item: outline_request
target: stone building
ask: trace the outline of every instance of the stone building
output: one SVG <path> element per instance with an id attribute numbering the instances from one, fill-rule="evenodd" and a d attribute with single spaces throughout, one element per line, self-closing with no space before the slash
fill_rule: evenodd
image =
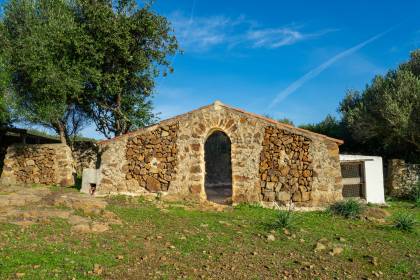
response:
<path id="1" fill-rule="evenodd" d="M 95 188 L 95 195 L 122 194 L 160 193 L 196 197 L 222 203 L 259 202 L 277 202 L 284 203 L 291 201 L 300 206 L 318 206 L 328 204 L 342 199 L 342 181 L 340 169 L 339 148 L 342 141 L 285 124 L 257 115 L 233 108 L 216 101 L 215 103 L 113 139 L 99 142 L 101 155 Z"/>

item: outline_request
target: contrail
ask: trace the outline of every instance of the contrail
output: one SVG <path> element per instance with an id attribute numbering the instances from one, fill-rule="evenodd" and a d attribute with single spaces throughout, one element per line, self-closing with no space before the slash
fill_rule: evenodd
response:
<path id="1" fill-rule="evenodd" d="M 291 94 L 297 90 L 307 82 L 317 76 L 326 69 L 339 60 L 350 55 L 354 53 L 365 46 L 373 42 L 386 34 L 395 28 L 394 27 L 372 37 L 367 40 L 356 45 L 336 55 L 328 60 L 317 67 L 311 70 L 288 86 L 288 87 L 279 93 L 271 103 L 268 108 L 271 109 L 277 104 Z"/>

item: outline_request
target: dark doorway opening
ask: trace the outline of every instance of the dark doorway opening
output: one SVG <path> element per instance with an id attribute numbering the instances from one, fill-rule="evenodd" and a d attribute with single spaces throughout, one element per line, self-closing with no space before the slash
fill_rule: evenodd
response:
<path id="1" fill-rule="evenodd" d="M 224 133 L 220 131 L 214 131 L 208 138 L 205 144 L 205 166 L 206 170 L 205 181 L 205 189 L 208 200 L 222 204 L 230 204 L 232 201 L 232 179 L 231 156 L 231 142 L 228 136 Z"/>

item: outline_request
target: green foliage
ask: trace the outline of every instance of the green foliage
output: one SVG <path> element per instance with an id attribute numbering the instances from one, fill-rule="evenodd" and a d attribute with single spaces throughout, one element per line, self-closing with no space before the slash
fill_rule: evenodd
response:
<path id="1" fill-rule="evenodd" d="M 414 50 L 409 61 L 400 65 L 397 70 L 391 70 L 384 76 L 376 76 L 372 81 L 363 91 L 349 90 L 344 98 L 340 103 L 338 110 L 341 114 L 341 119 L 338 120 L 328 115 L 321 123 L 300 126 L 306 129 L 340 139 L 344 139 L 344 144 L 339 149 L 344 152 L 380 155 L 386 158 L 400 158 L 412 162 L 419 162 L 420 156 L 420 50 Z"/>
<path id="2" fill-rule="evenodd" d="M 89 23 L 84 25 L 84 30 L 91 41 L 88 51 L 89 62 L 94 70 L 89 74 L 85 89 L 87 99 L 84 108 L 95 123 L 99 132 L 108 138 L 125 133 L 131 130 L 148 125 L 155 121 L 150 100 L 155 84 L 154 79 L 161 74 L 165 76 L 168 71 L 172 72 L 167 56 L 175 54 L 178 47 L 177 42 L 167 19 L 155 13 L 147 3 L 143 8 L 138 8 L 134 0 L 120 1 L 91 1 L 77 0 L 79 13 L 76 14 L 76 21 Z"/>
<path id="3" fill-rule="evenodd" d="M 376 147 L 377 152 L 387 157 L 395 156 L 404 158 L 413 161 L 418 161 L 420 157 L 420 76 L 417 69 L 420 50 L 413 52 L 410 61 L 402 65 L 396 70 L 391 70 L 384 76 L 376 76 L 363 92 L 350 91 L 340 105 L 340 111 L 343 116 L 343 121 L 351 133 L 353 138 L 358 142 L 372 147 Z"/>
<path id="4" fill-rule="evenodd" d="M 56 131 L 63 142 L 70 142 L 89 121 L 93 121 L 99 131 L 107 137 L 112 137 L 149 124 L 156 119 L 152 112 L 151 98 L 155 84 L 154 79 L 161 74 L 165 75 L 172 70 L 166 56 L 175 54 L 178 47 L 177 42 L 167 19 L 155 13 L 148 2 L 139 8 L 134 0 L 119 1 L 115 0 L 96 1 L 78 0 L 10 0 L 5 4 L 4 15 L 0 21 L 0 43 L 2 47 L 0 54 L 0 114 L 3 110 L 3 94 L 1 89 L 6 77 L 11 77 L 9 89 L 12 96 L 10 104 L 13 113 L 21 121 L 42 125 Z"/>
<path id="5" fill-rule="evenodd" d="M 337 202 L 329 207 L 329 212 L 338 215 L 345 217 L 345 218 L 354 219 L 356 218 L 363 212 L 364 206 L 361 202 L 358 201 L 353 199 L 348 199 L 350 200 L 345 200 Z"/>
<path id="6" fill-rule="evenodd" d="M 7 88 L 9 83 L 10 77 L 9 73 L 6 67 L 6 61 L 7 53 L 5 48 L 0 48 L 0 128 L 8 126 L 11 122 L 11 118 L 8 106 L 7 107 L 6 98 Z M 0 45 L 3 46 L 5 42 L 4 33 L 4 25 L 0 21 Z"/>
<path id="7" fill-rule="evenodd" d="M 293 226 L 295 223 L 296 218 L 294 212 L 290 210 L 279 210 L 276 219 L 274 223 L 274 228 L 278 229 L 289 228 L 293 227 Z"/>
<path id="8" fill-rule="evenodd" d="M 13 110 L 19 120 L 42 125 L 52 129 L 59 133 L 63 142 L 74 132 L 79 130 L 83 118 L 78 108 L 77 101 L 83 90 L 84 78 L 89 72 L 84 64 L 84 55 L 83 50 L 88 47 L 89 43 L 86 39 L 80 26 L 74 20 L 73 13 L 69 1 L 27 0 L 10 0 L 5 6 L 5 11 L 3 20 L 4 28 L 4 44 L 8 54 L 7 59 L 7 67 L 12 77 L 10 85 L 13 103 Z M 75 119 L 77 123 L 70 127 Z"/>
<path id="9" fill-rule="evenodd" d="M 263 114 L 264 117 L 277 121 L 281 123 L 289 124 L 290 125 L 294 126 L 294 122 L 289 118 L 286 117 L 282 118 L 276 119 L 269 114 Z"/>
<path id="10" fill-rule="evenodd" d="M 414 228 L 416 224 L 416 220 L 414 216 L 410 214 L 404 213 L 400 213 L 398 214 L 397 214 L 393 217 L 394 227 L 399 230 L 404 231 L 409 231 L 407 232 L 413 231 Z"/>
<path id="11" fill-rule="evenodd" d="M 286 118 L 277 119 L 278 122 L 288 124 L 294 126 L 294 124 L 292 120 L 288 118 L 284 117 Z"/>
<path id="12" fill-rule="evenodd" d="M 413 186 L 410 196 L 410 198 L 414 203 L 415 207 L 416 207 L 420 208 L 420 181 L 418 181 L 415 186 Z"/>
<path id="13" fill-rule="evenodd" d="M 98 234 L 69 234 L 72 226 L 65 220 L 57 220 L 27 227 L 23 230 L 18 226 L 0 222 L 0 232 L 2 247 L 0 251 L 0 279 L 16 279 L 16 273 L 25 273 L 24 279 L 98 279 L 105 276 L 114 279 L 129 279 L 134 273 L 138 279 L 147 279 L 156 274 L 162 279 L 174 279 L 187 276 L 194 280 L 197 273 L 203 274 L 210 273 L 206 266 L 212 266 L 225 278 L 232 278 L 231 266 L 241 257 L 241 264 L 235 267 L 235 273 L 241 273 L 246 278 L 260 279 L 264 275 L 268 278 L 282 278 L 284 270 L 292 271 L 297 269 L 307 273 L 300 275 L 309 279 L 314 271 L 330 279 L 351 270 L 353 278 L 359 279 L 372 274 L 372 266 L 362 257 L 366 255 L 379 258 L 375 268 L 391 279 L 407 279 L 407 273 L 412 272 L 415 279 L 418 264 L 414 261 L 418 248 L 418 234 L 406 234 L 388 227 L 357 220 L 336 219 L 321 212 L 307 212 L 297 213 L 299 220 L 299 229 L 294 232 L 295 238 L 279 233 L 273 233 L 275 241 L 266 240 L 267 229 L 265 225 L 272 222 L 278 214 L 277 210 L 250 206 L 245 204 L 223 211 L 205 211 L 198 205 L 179 201 L 166 204 L 136 197 L 112 196 L 107 199 L 108 205 L 107 210 L 113 212 L 123 221 L 124 225 L 113 225 L 111 230 Z M 341 256 L 320 259 L 312 270 L 302 270 L 302 262 L 313 259 L 314 247 L 319 240 L 323 238 L 336 245 L 338 237 L 344 237 L 346 249 Z M 388 211 L 420 215 L 418 209 L 412 209 L 410 202 L 391 202 Z M 254 269 L 260 264 L 262 259 L 269 260 L 270 268 L 282 267 L 282 270 Z M 95 263 L 104 267 L 105 274 L 99 275 L 91 273 Z M 61 192 L 73 192 L 77 190 L 56 187 L 52 190 L 56 196 Z M 94 222 L 105 222 L 103 215 L 92 215 L 88 217 Z M 131 271 L 121 270 L 122 266 L 131 268 Z M 85 216 L 79 210 L 72 214 Z M 41 207 L 46 202 L 42 201 L 35 206 Z M 199 270 L 183 269 L 188 266 Z M 119 254 L 125 257 L 118 260 Z M 290 259 L 291 253 L 296 258 Z M 393 254 L 382 254 L 386 251 Z M 345 261 L 351 258 L 354 262 Z M 174 265 L 180 268 L 174 270 Z"/>
<path id="14" fill-rule="evenodd" d="M 239 210 L 248 209 L 263 209 L 263 206 L 261 204 L 255 203 L 250 203 L 243 202 L 239 203 L 239 204 L 235 206 L 235 209 Z"/>
<path id="15" fill-rule="evenodd" d="M 342 139 L 344 135 L 344 128 L 341 122 L 334 117 L 335 116 L 327 115 L 325 119 L 319 123 L 314 124 L 310 124 L 302 125 L 299 127 L 305 129 L 318 133 L 327 135 L 331 137 Z"/>

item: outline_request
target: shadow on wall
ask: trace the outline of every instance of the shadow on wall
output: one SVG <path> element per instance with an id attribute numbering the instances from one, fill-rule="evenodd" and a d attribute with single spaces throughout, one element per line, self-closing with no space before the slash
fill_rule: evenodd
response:
<path id="1" fill-rule="evenodd" d="M 88 168 L 99 168 L 98 160 L 100 160 L 99 149 L 98 145 L 92 141 L 77 141 L 73 143 L 72 151 L 72 155 L 75 161 L 76 165 L 75 167 L 77 176 L 82 176 L 83 169 Z"/>

